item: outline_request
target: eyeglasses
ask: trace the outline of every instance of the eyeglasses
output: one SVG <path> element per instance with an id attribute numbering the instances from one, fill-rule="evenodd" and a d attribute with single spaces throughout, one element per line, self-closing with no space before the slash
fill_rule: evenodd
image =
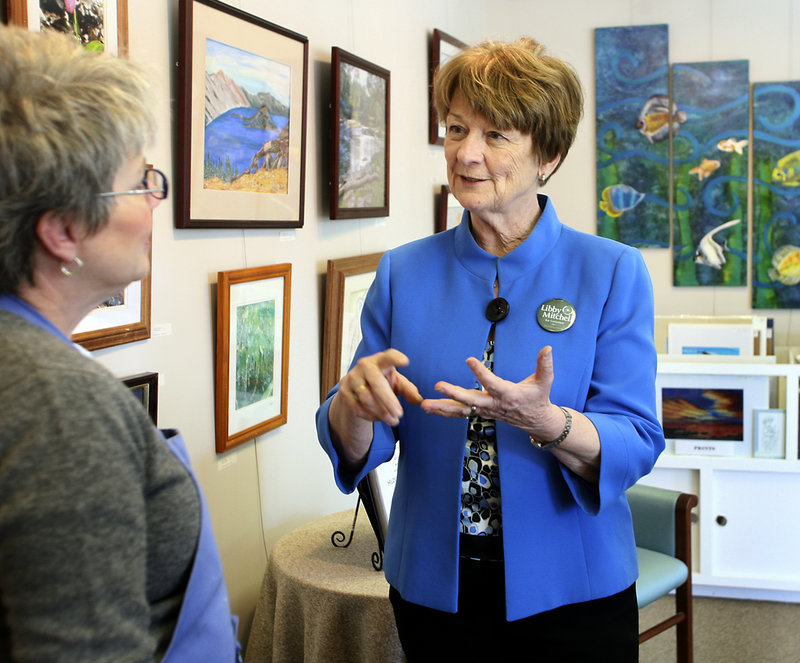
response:
<path id="1" fill-rule="evenodd" d="M 97 193 L 97 197 L 109 197 L 121 195 L 126 195 L 149 194 L 159 200 L 163 200 L 167 198 L 168 192 L 168 181 L 166 175 L 158 169 L 152 168 L 147 168 L 140 183 L 140 188 L 131 190 Z"/>

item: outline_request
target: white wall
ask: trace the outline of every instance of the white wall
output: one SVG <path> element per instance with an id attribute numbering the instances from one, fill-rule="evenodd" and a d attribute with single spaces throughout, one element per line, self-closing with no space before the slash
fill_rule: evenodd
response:
<path id="1" fill-rule="evenodd" d="M 161 375 L 159 414 L 161 425 L 180 428 L 209 501 L 234 610 L 242 616 L 245 637 L 270 547 L 284 533 L 323 514 L 354 507 L 355 498 L 337 493 L 329 467 L 315 440 L 314 416 L 319 394 L 323 277 L 329 259 L 377 252 L 433 232 L 434 194 L 445 181 L 442 148 L 427 145 L 427 43 L 434 27 L 472 44 L 485 38 L 512 39 L 525 34 L 537 38 L 577 68 L 587 92 L 586 116 L 571 154 L 548 188 L 563 221 L 589 233 L 595 231 L 594 150 L 593 28 L 665 22 L 669 24 L 671 62 L 749 58 L 752 81 L 800 79 L 800 0 L 764 0 L 756 6 L 746 0 L 602 0 L 291 0 L 284 2 L 241 0 L 229 4 L 309 37 L 310 49 L 305 226 L 297 230 L 175 230 L 173 208 L 167 203 L 156 210 L 154 227 L 152 322 L 160 337 L 94 353 L 118 376 L 154 370 Z M 214 446 L 214 287 L 217 271 L 279 263 L 293 264 L 288 424 L 219 457 Z M 379 219 L 330 221 L 328 215 L 330 47 L 340 47 L 391 71 L 391 216 Z M 175 65 L 178 55 L 177 0 L 129 0 L 130 56 L 151 63 L 159 92 L 160 141 L 146 156 L 174 178 L 183 174 L 173 147 L 176 127 Z M 672 288 L 670 250 L 644 252 L 655 285 L 657 313 L 750 313 L 748 288 Z M 800 345 L 797 316 L 794 311 L 775 311 L 777 345 Z"/>

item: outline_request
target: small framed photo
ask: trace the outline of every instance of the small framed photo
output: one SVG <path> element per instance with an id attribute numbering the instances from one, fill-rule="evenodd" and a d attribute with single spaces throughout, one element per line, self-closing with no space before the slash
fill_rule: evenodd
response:
<path id="1" fill-rule="evenodd" d="M 35 31 L 49 29 L 75 36 L 86 49 L 96 51 L 106 50 L 117 55 L 128 55 L 128 0 L 100 0 L 71 2 L 46 0 L 7 0 L 8 23 L 25 27 Z"/>
<path id="2" fill-rule="evenodd" d="M 150 416 L 154 425 L 157 425 L 158 395 L 158 373 L 152 372 L 146 372 L 122 378 L 123 382 L 140 402 Z"/>
<path id="3" fill-rule="evenodd" d="M 781 409 L 756 409 L 754 413 L 754 441 L 753 456 L 759 458 L 785 458 L 785 412 Z"/>
<path id="4" fill-rule="evenodd" d="M 308 58 L 308 38 L 215 0 L 180 0 L 179 34 L 177 155 L 181 176 L 176 178 L 176 228 L 294 228 L 304 226 Z"/>
<path id="5" fill-rule="evenodd" d="M 269 266 L 219 272 L 217 285 L 216 422 L 216 452 L 221 453 L 287 423 L 291 264 Z"/>
<path id="6" fill-rule="evenodd" d="M 381 252 L 367 255 L 333 260 L 328 261 L 325 289 L 325 294 L 321 388 L 321 400 L 324 400 L 328 392 L 334 387 L 349 368 L 356 350 L 361 340 L 361 314 L 366 294 L 374 279 Z"/>
<path id="7" fill-rule="evenodd" d="M 71 339 L 88 350 L 94 350 L 151 338 L 151 277 L 149 273 L 143 280 L 132 283 L 120 292 L 109 298 L 87 315 L 76 327 Z"/>
<path id="8" fill-rule="evenodd" d="M 332 83 L 333 87 L 330 206 L 330 219 L 340 219 L 389 216 L 389 210 L 390 72 L 378 66 L 337 47 L 332 47 Z"/>
<path id="9" fill-rule="evenodd" d="M 432 102 L 433 78 L 439 67 L 450 59 L 460 51 L 467 47 L 467 44 L 453 37 L 438 29 L 434 29 L 430 52 L 429 81 L 429 144 L 444 145 L 445 128 L 436 111 Z"/>
<path id="10" fill-rule="evenodd" d="M 439 193 L 438 204 L 438 208 L 435 227 L 435 232 L 440 232 L 454 227 L 459 224 L 462 218 L 464 210 L 462 206 L 451 192 L 449 186 L 443 184 Z"/>

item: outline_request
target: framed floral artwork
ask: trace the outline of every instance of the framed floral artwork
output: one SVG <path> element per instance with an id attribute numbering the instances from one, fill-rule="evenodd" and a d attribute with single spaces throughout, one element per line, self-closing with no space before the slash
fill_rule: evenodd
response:
<path id="1" fill-rule="evenodd" d="M 28 27 L 33 30 L 51 29 L 73 35 L 89 50 L 104 50 L 121 55 L 128 54 L 128 0 L 7 0 L 8 23 Z"/>

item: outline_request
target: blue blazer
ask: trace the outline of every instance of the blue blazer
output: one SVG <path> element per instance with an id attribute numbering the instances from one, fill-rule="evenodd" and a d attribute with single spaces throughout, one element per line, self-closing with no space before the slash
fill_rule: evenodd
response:
<path id="1" fill-rule="evenodd" d="M 481 357 L 491 324 L 484 315 L 487 303 L 494 298 L 493 283 L 499 278 L 499 295 L 510 303 L 509 315 L 495 327 L 494 373 L 515 383 L 535 372 L 537 354 L 545 344 L 553 347 L 554 374 L 551 402 L 583 412 L 597 428 L 601 445 L 600 483 L 591 485 L 562 466 L 551 453 L 535 448 L 522 430 L 498 421 L 497 441 L 502 503 L 507 619 L 515 620 L 567 604 L 609 596 L 633 585 L 638 573 L 632 522 L 624 491 L 651 470 L 665 443 L 656 415 L 655 396 L 656 355 L 654 346 L 652 285 L 640 251 L 612 241 L 576 231 L 561 224 L 549 199 L 540 195 L 541 216 L 529 238 L 500 259 L 482 250 L 471 236 L 468 213 L 457 227 L 384 253 L 362 311 L 362 340 L 354 359 L 393 347 L 408 355 L 411 364 L 401 370 L 427 399 L 441 397 L 432 387 L 440 379 L 472 389 L 476 380 L 464 361 L 469 356 Z M 416 406 L 404 404 L 404 415 L 396 428 L 377 423 L 366 464 L 357 475 L 347 474 L 331 441 L 327 414 L 335 388 L 317 411 L 318 439 L 332 461 L 339 489 L 350 493 L 367 473 L 391 457 L 399 440 L 399 465 L 385 549 L 385 576 L 406 600 L 451 613 L 457 610 L 460 497 L 467 420 L 428 415 Z M 572 328 L 559 332 L 546 331 L 537 322 L 538 307 L 552 299 L 566 299 L 578 313 Z"/>

